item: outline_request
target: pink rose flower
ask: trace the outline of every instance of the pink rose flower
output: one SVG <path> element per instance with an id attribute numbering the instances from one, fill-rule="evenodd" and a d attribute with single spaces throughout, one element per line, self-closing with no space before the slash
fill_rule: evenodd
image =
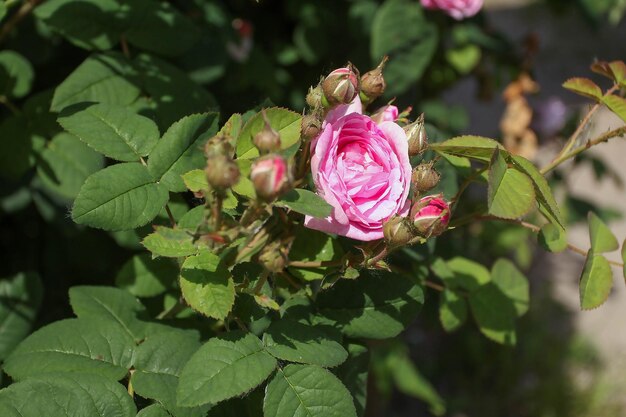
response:
<path id="1" fill-rule="evenodd" d="M 441 10 L 457 20 L 461 20 L 473 16 L 479 12 L 483 5 L 483 0 L 421 0 L 422 6 L 428 9 Z"/>
<path id="2" fill-rule="evenodd" d="M 450 209 L 449 205 L 442 197 L 441 195 L 423 197 L 419 201 L 415 203 L 411 210 L 411 215 L 414 226 L 419 233 L 425 237 L 436 236 L 442 233 L 446 230 L 450 220 Z"/>
<path id="3" fill-rule="evenodd" d="M 291 176 L 288 167 L 287 161 L 280 155 L 267 155 L 256 160 L 251 167 L 250 178 L 254 186 L 257 196 L 262 199 L 267 201 L 271 201 L 279 195 L 286 191 L 291 182 Z"/>
<path id="4" fill-rule="evenodd" d="M 306 216 L 305 225 L 310 228 L 363 241 L 369 241 L 383 238 L 383 223 L 393 215 L 406 215 L 408 211 L 407 199 L 410 187 L 411 172 L 406 134 L 401 127 L 389 120 L 378 125 L 369 117 L 362 114 L 361 104 L 357 97 L 350 105 L 340 106 L 329 112 L 320 135 L 312 142 L 311 170 L 318 194 L 334 207 L 332 214 L 323 220 Z"/>
<path id="5" fill-rule="evenodd" d="M 387 121 L 394 122 L 398 119 L 399 111 L 397 107 L 393 105 L 386 105 L 378 110 L 372 115 L 372 119 L 378 124 Z"/>

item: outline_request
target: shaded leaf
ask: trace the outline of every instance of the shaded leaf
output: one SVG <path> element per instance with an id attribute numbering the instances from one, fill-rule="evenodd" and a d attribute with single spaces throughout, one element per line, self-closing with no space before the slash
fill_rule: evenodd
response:
<path id="1" fill-rule="evenodd" d="M 490 339 L 498 343 L 512 346 L 516 344 L 516 336 L 515 325 L 516 311 L 512 301 L 493 283 L 487 283 L 474 292 L 470 293 L 469 301 L 472 312 L 476 322 L 481 332 Z"/>
<path id="2" fill-rule="evenodd" d="M 156 226 L 155 231 L 144 238 L 142 245 L 152 253 L 153 258 L 158 257 L 180 257 L 197 254 L 199 245 L 195 242 L 193 237 L 187 230 L 175 229 L 163 226 Z"/>
<path id="3" fill-rule="evenodd" d="M 334 371 L 337 376 L 346 387 L 352 396 L 356 411 L 357 416 L 363 416 L 365 411 L 367 399 L 367 384 L 369 369 L 370 355 L 366 345 L 354 342 L 347 345 L 348 355 L 347 360 Z"/>
<path id="4" fill-rule="evenodd" d="M 518 317 L 523 315 L 529 310 L 529 284 L 527 279 L 517 268 L 512 262 L 504 258 L 500 258 L 492 265 L 491 275 L 492 281 L 500 290 L 500 291 L 512 301 Z"/>
<path id="5" fill-rule="evenodd" d="M 518 170 L 509 168 L 504 158 L 496 147 L 491 163 L 489 174 L 488 204 L 489 208 L 489 213 L 495 216 L 508 219 L 513 219 L 521 217 L 528 213 L 532 209 L 535 198 L 534 187 L 529 177 Z"/>
<path id="6" fill-rule="evenodd" d="M 593 212 L 589 212 L 588 215 L 589 228 L 590 232 L 591 250 L 595 253 L 611 252 L 619 248 L 619 243 L 615 236 L 605 223 Z"/>
<path id="7" fill-rule="evenodd" d="M 286 149 L 298 142 L 300 137 L 302 115 L 283 108 L 274 107 L 265 109 L 265 114 L 272 128 L 276 130 L 280 135 L 281 139 L 281 149 Z M 264 128 L 265 122 L 261 113 L 259 112 L 249 119 L 242 129 L 236 144 L 236 152 L 239 159 L 249 159 L 259 157 L 259 153 L 253 142 L 254 136 Z"/>
<path id="8" fill-rule="evenodd" d="M 171 287 L 178 276 L 179 269 L 175 263 L 169 260 L 157 259 L 152 259 L 149 254 L 143 253 L 144 254 L 135 255 L 124 264 L 118 273 L 115 280 L 116 285 L 121 288 L 138 297 L 152 297 L 161 294 Z"/>
<path id="9" fill-rule="evenodd" d="M 557 253 L 564 251 L 567 247 L 567 235 L 565 230 L 559 226 L 555 225 L 551 223 L 546 223 L 541 229 L 538 236 L 538 240 L 542 247 L 546 250 Z"/>
<path id="10" fill-rule="evenodd" d="M 466 300 L 456 292 L 446 289 L 440 294 L 439 301 L 439 319 L 445 331 L 451 332 L 459 328 L 466 321 L 468 308 Z"/>
<path id="11" fill-rule="evenodd" d="M 606 301 L 613 285 L 613 280 L 611 266 L 604 256 L 589 251 L 582 274 L 580 281 L 580 301 L 582 310 L 590 310 L 598 307 Z"/>
<path id="12" fill-rule="evenodd" d="M 332 206 L 326 202 L 323 198 L 310 191 L 302 189 L 293 189 L 279 198 L 274 204 L 280 207 L 286 207 L 296 212 L 318 218 L 324 218 L 329 216 L 332 211 Z"/>
<path id="13" fill-rule="evenodd" d="M 32 66 L 29 61 L 20 54 L 14 51 L 8 50 L 4 50 L 0 52 L 0 94 L 12 98 L 20 98 L 26 96 L 31 90 L 34 78 L 34 72 Z"/>
<path id="14" fill-rule="evenodd" d="M 595 100 L 601 99 L 603 95 L 602 91 L 598 85 L 588 78 L 572 78 L 566 81 L 562 86 L 567 89 L 573 92 Z"/>
<path id="15" fill-rule="evenodd" d="M 486 162 L 490 161 L 496 148 L 504 150 L 501 144 L 492 139 L 478 136 L 459 136 L 440 143 L 433 143 L 428 147 L 439 154 L 448 154 L 459 157 L 465 157 Z"/>

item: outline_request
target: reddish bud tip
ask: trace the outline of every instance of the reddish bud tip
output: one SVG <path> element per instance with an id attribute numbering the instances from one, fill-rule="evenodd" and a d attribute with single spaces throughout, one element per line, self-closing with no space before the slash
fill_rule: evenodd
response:
<path id="1" fill-rule="evenodd" d="M 393 105 L 385 105 L 375 112 L 371 117 L 371 119 L 378 124 L 387 121 L 391 121 L 393 122 L 397 120 L 399 116 L 399 111 L 397 107 Z"/>
<path id="2" fill-rule="evenodd" d="M 322 88 L 324 96 L 330 105 L 345 104 L 350 104 L 359 92 L 359 82 L 358 77 L 352 67 L 347 67 L 334 70 L 326 77 L 322 83 Z"/>
<path id="3" fill-rule="evenodd" d="M 413 205 L 410 216 L 413 221 L 413 225 L 418 233 L 422 236 L 427 238 L 433 236 L 437 236 L 444 232 L 448 226 L 450 218 L 450 208 L 448 203 L 444 200 L 441 195 L 428 196 L 421 199 Z"/>
<path id="4" fill-rule="evenodd" d="M 290 189 L 292 180 L 287 161 L 281 155 L 272 154 L 260 158 L 255 161 L 251 168 L 250 178 L 253 183 L 257 196 L 264 201 L 271 201 L 288 190 Z"/>
<path id="5" fill-rule="evenodd" d="M 416 121 L 408 125 L 403 128 L 407 136 L 409 152 L 409 155 L 412 156 L 418 155 L 426 151 L 428 147 L 428 139 L 424 123 L 423 113 Z"/>

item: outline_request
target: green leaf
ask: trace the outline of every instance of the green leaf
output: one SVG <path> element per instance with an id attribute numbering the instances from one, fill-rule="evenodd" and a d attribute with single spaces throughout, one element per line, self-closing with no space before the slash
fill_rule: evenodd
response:
<path id="1" fill-rule="evenodd" d="M 180 372 L 191 357 L 200 347 L 199 337 L 197 333 L 176 331 L 155 334 L 147 337 L 145 341 L 137 348 L 134 364 L 135 371 L 130 379 L 136 393 L 140 396 L 158 401 L 173 415 L 177 417 L 204 417 L 209 407 L 184 408 L 176 406 L 176 392 L 178 385 Z"/>
<path id="2" fill-rule="evenodd" d="M 205 171 L 201 169 L 194 169 L 182 175 L 183 182 L 188 189 L 193 192 L 198 192 L 202 191 L 207 192 L 210 188 L 206 175 Z"/>
<path id="3" fill-rule="evenodd" d="M 203 167 L 207 162 L 202 150 L 203 143 L 217 133 L 218 113 L 207 113 L 188 116 L 173 124 L 167 131 L 151 152 L 148 164 L 149 171 L 154 177 L 160 178 L 160 182 L 170 191 L 181 192 L 187 190 L 181 176 L 191 170 Z"/>
<path id="4" fill-rule="evenodd" d="M 479 287 L 489 282 L 491 278 L 488 269 L 478 263 L 462 257 L 455 257 L 447 261 L 447 270 L 453 273 L 444 275 L 435 271 L 436 274 L 448 285 L 452 288 L 456 288 L 459 287 L 471 291 L 477 290 Z"/>
<path id="5" fill-rule="evenodd" d="M 375 273 L 367 271 L 363 273 L 357 280 L 340 280 L 329 289 L 318 294 L 317 302 L 320 314 L 340 328 L 344 334 L 350 337 L 360 337 L 376 339 L 384 339 L 396 336 L 410 324 L 416 317 L 423 303 L 423 290 L 413 278 L 386 272 Z"/>
<path id="6" fill-rule="evenodd" d="M 512 346 L 516 344 L 515 319 L 517 314 L 512 301 L 502 292 L 498 286 L 493 283 L 487 283 L 474 292 L 470 293 L 469 301 L 472 312 L 478 326 L 481 332 L 490 339 L 498 343 Z"/>
<path id="7" fill-rule="evenodd" d="M 529 177 L 523 173 L 515 169 L 510 169 L 507 164 L 505 159 L 496 147 L 493 156 L 489 172 L 489 186 L 488 199 L 489 213 L 494 216 L 509 219 L 514 219 L 522 217 L 532 209 L 535 199 L 535 195 L 533 185 Z"/>
<path id="8" fill-rule="evenodd" d="M 289 252 L 289 261 L 331 261 L 339 258 L 343 255 L 343 251 L 337 241 L 327 234 L 303 227 L 294 231 L 295 239 Z M 328 273 L 329 267 L 311 268 L 299 268 L 289 267 L 289 272 L 298 278 L 306 280 L 311 280 L 322 279 Z"/>
<path id="9" fill-rule="evenodd" d="M 551 223 L 546 223 L 541 229 L 538 236 L 538 240 L 541 246 L 548 251 L 557 253 L 563 251 L 568 247 L 566 231 L 559 226 L 555 225 Z"/>
<path id="10" fill-rule="evenodd" d="M 619 249 L 619 243 L 615 236 L 605 223 L 593 212 L 588 212 L 588 220 L 590 233 L 591 249 L 594 253 L 598 253 L 611 252 Z"/>
<path id="11" fill-rule="evenodd" d="M 34 332 L 21 343 L 17 347 L 6 360 L 4 364 L 4 371 L 14 379 L 19 380 L 52 372 L 73 372 L 92 373 L 116 380 L 122 379 L 128 372 L 132 364 L 135 343 L 131 336 L 117 324 L 111 321 L 96 319 L 67 319 L 53 323 Z"/>
<path id="12" fill-rule="evenodd" d="M 357 343 L 349 343 L 347 347 L 349 355 L 347 360 L 340 366 L 336 368 L 335 373 L 351 394 L 356 410 L 357 416 L 363 416 L 366 408 L 367 392 L 367 384 L 369 369 L 370 356 L 366 345 Z"/>
<path id="13" fill-rule="evenodd" d="M 1 2 L 0 5 L 0 21 L 3 19 L 6 14 L 7 10 L 6 4 L 3 2 Z"/>
<path id="14" fill-rule="evenodd" d="M 622 252 L 621 250 L 622 260 L 624 265 L 623 270 L 624 279 L 626 280 L 626 240 L 625 240 L 622 246 Z"/>
<path id="15" fill-rule="evenodd" d="M 0 360 L 5 359 L 13 350 L 15 346 L 29 334 L 40 307 L 41 303 L 43 290 L 40 278 L 37 274 L 29 272 L 21 272 L 9 278 L 4 278 L 0 280 Z"/>
<path id="16" fill-rule="evenodd" d="M 613 95 L 608 95 L 603 98 L 603 103 L 614 113 L 624 121 L 626 122 L 626 99 L 619 96 Z"/>
<path id="17" fill-rule="evenodd" d="M 602 90 L 592 80 L 585 78 L 571 78 L 561 85 L 566 89 L 567 89 L 577 94 L 596 100 L 600 100 L 603 95 Z"/>
<path id="18" fill-rule="evenodd" d="M 461 74 L 467 74 L 473 70 L 480 61 L 481 57 L 481 48 L 473 44 L 468 44 L 462 46 L 447 50 L 445 54 L 447 60 L 453 68 Z"/>
<path id="19" fill-rule="evenodd" d="M 136 417 L 171 417 L 171 416 L 164 407 L 159 404 L 153 404 L 145 408 L 144 408 L 138 412 Z"/>
<path id="20" fill-rule="evenodd" d="M 221 401 L 244 394 L 253 389 L 264 381 L 273 372 L 277 365 L 276 359 L 264 350 L 263 344 L 256 336 L 237 331 L 233 331 L 225 335 L 211 339 L 196 352 L 187 363 L 181 372 L 177 395 L 178 405 L 188 407 L 206 404 L 216 404 Z"/>
<path id="21" fill-rule="evenodd" d="M 142 156 L 146 156 L 155 145 L 160 136 L 158 128 L 152 120 L 136 114 L 124 107 L 117 105 L 103 103 L 93 105 L 83 104 L 70 107 L 61 112 L 58 121 L 63 128 L 76 136 L 95 150 L 111 158 L 122 161 L 139 161 Z"/>
<path id="22" fill-rule="evenodd" d="M 298 142 L 300 137 L 302 115 L 283 108 L 274 107 L 265 109 L 265 114 L 272 128 L 276 130 L 281 136 L 281 149 L 286 149 Z M 244 125 L 237 140 L 236 147 L 236 153 L 239 159 L 250 159 L 258 157 L 259 153 L 253 142 L 253 137 L 264 128 L 265 122 L 261 113 L 257 113 Z"/>
<path id="23" fill-rule="evenodd" d="M 109 50 L 118 43 L 121 31 L 120 24 L 115 21 L 121 13 L 122 5 L 116 0 L 49 0 L 34 10 L 35 16 L 42 21 L 51 29 L 59 34 L 78 47 L 89 50 Z"/>
<path id="24" fill-rule="evenodd" d="M 135 255 L 124 264 L 118 273 L 115 280 L 116 285 L 121 288 L 138 297 L 153 297 L 162 293 L 171 288 L 177 277 L 179 270 L 175 262 L 169 260 L 159 259 L 152 259 L 149 254 L 144 253 L 139 255 Z"/>
<path id="25" fill-rule="evenodd" d="M 0 176 L 14 181 L 18 180 L 34 166 L 37 160 L 37 150 L 38 144 L 42 144 L 46 142 L 42 137 L 32 134 L 29 126 L 33 122 L 22 115 L 10 117 L 3 120 L 0 124 L 0 138 L 2 138 L 2 152 L 0 152 Z"/>
<path id="26" fill-rule="evenodd" d="M 181 257 L 196 254 L 199 249 L 198 244 L 194 242 L 193 236 L 187 231 L 179 229 L 174 229 L 163 226 L 156 226 L 154 232 L 145 237 L 142 243 L 152 254 L 153 258 L 160 257 Z"/>
<path id="27" fill-rule="evenodd" d="M 520 317 L 528 311 L 529 305 L 529 284 L 527 279 L 517 268 L 512 262 L 504 258 L 500 258 L 493 264 L 491 273 L 492 281 L 500 290 L 506 296 L 513 302 L 518 317 Z"/>
<path id="28" fill-rule="evenodd" d="M 110 166 L 90 176 L 83 185 L 74 203 L 72 210 L 72 219 L 77 223 L 107 230 L 123 230 L 130 229 L 145 225 L 156 217 L 168 201 L 169 196 L 166 188 L 156 183 L 146 167 L 138 163 L 124 163 Z"/>
<path id="29" fill-rule="evenodd" d="M 45 186 L 60 195 L 69 199 L 74 199 L 78 194 L 82 185 L 88 177 L 104 167 L 104 158 L 73 135 L 63 132 L 55 136 L 47 145 L 41 154 L 41 158 L 37 167 L 37 171 Z"/>
<path id="30" fill-rule="evenodd" d="M 265 417 L 356 417 L 356 411 L 350 393 L 337 377 L 325 369 L 311 365 L 289 365 L 279 370 L 267 386 L 263 409 Z"/>
<path id="31" fill-rule="evenodd" d="M 429 146 L 432 150 L 442 155 L 447 154 L 459 157 L 465 157 L 481 161 L 488 162 L 491 160 L 495 149 L 504 149 L 501 144 L 492 139 L 478 136 L 459 136 L 440 143 L 434 143 Z"/>
<path id="32" fill-rule="evenodd" d="M 140 95 L 140 90 L 133 82 L 133 69 L 127 59 L 117 53 L 110 52 L 105 54 L 96 54 L 89 57 L 68 76 L 55 90 L 51 106 L 51 111 L 58 112 L 70 105 L 83 102 L 90 102 L 116 104 L 124 106 L 133 102 Z"/>
<path id="33" fill-rule="evenodd" d="M 276 206 L 288 208 L 299 213 L 318 218 L 324 218 L 329 216 L 332 212 L 332 206 L 326 202 L 323 198 L 310 191 L 302 189 L 293 189 L 279 198 L 275 203 Z"/>
<path id="34" fill-rule="evenodd" d="M 107 320 L 117 324 L 130 336 L 138 342 L 144 338 L 146 323 L 139 320 L 137 316 L 145 311 L 144 307 L 134 296 L 123 290 L 111 287 L 101 286 L 75 286 L 69 289 L 70 304 L 77 317 L 81 318 L 99 320 Z"/>
<path id="35" fill-rule="evenodd" d="M 613 280 L 611 266 L 604 256 L 589 251 L 582 274 L 580 281 L 580 301 L 582 310 L 589 310 L 597 308 L 606 301 L 613 285 Z"/>
<path id="36" fill-rule="evenodd" d="M 320 326 L 311 326 L 292 321 L 281 320 L 273 323 L 266 331 L 263 337 L 263 342 L 267 351 L 276 358 L 292 362 L 317 365 L 324 367 L 332 367 L 342 364 L 346 359 L 348 354 L 341 344 L 340 335 L 331 333 Z"/>
<path id="37" fill-rule="evenodd" d="M 186 259 L 183 265 L 180 276 L 180 285 L 183 297 L 193 309 L 207 316 L 219 319 L 224 319 L 232 309 L 235 298 L 235 292 L 234 283 L 227 269 L 219 265 L 219 258 L 207 251 Z"/>
<path id="38" fill-rule="evenodd" d="M 0 392 L 0 414 L 4 417 L 67 417 L 71 416 L 80 417 L 134 417 L 137 411 L 133 400 L 128 394 L 127 390 L 121 384 L 99 375 L 85 374 L 56 373 L 26 380 L 12 385 Z"/>
<path id="39" fill-rule="evenodd" d="M 420 7 L 417 3 L 406 0 L 393 0 L 386 2 L 378 8 L 371 27 L 372 38 L 370 53 L 372 60 L 377 63 L 387 54 L 391 59 L 385 67 L 385 79 L 387 83 L 386 95 L 393 96 L 406 91 L 411 85 L 420 80 L 424 72 L 432 60 L 438 45 L 438 33 L 437 26 L 425 18 Z"/>
<path id="40" fill-rule="evenodd" d="M 535 190 L 536 197 L 539 204 L 549 215 L 549 220 L 563 228 L 565 227 L 565 224 L 556 201 L 550 188 L 547 181 L 535 166 L 528 160 L 520 156 L 512 155 L 511 159 L 516 168 L 517 168 L 528 176 L 532 180 Z"/>
<path id="41" fill-rule="evenodd" d="M 34 72 L 32 66 L 29 61 L 20 54 L 10 50 L 0 51 L 0 94 L 12 98 L 20 98 L 26 96 L 31 90 L 34 78 Z"/>
<path id="42" fill-rule="evenodd" d="M 466 300 L 461 296 L 455 292 L 448 289 L 446 289 L 440 294 L 439 303 L 439 319 L 445 331 L 451 332 L 457 329 L 464 324 L 467 318 L 467 311 L 468 309 Z"/>

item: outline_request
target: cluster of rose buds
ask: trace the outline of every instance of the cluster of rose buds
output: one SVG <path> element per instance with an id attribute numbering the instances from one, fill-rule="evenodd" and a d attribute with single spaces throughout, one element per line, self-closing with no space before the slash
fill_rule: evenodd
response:
<path id="1" fill-rule="evenodd" d="M 240 171 L 236 163 L 233 159 L 234 149 L 231 143 L 231 139 L 228 135 L 219 134 L 210 139 L 205 146 L 205 154 L 207 158 L 207 165 L 205 170 L 207 181 L 212 188 L 220 193 L 233 186 L 239 181 Z"/>
<path id="2" fill-rule="evenodd" d="M 394 216 L 387 221 L 383 227 L 383 231 L 385 239 L 389 246 L 396 247 L 412 243 L 421 238 L 424 239 L 440 235 L 447 229 L 450 218 L 450 207 L 441 194 L 424 197 L 416 201 L 412 206 L 408 217 L 398 216 Z"/>

